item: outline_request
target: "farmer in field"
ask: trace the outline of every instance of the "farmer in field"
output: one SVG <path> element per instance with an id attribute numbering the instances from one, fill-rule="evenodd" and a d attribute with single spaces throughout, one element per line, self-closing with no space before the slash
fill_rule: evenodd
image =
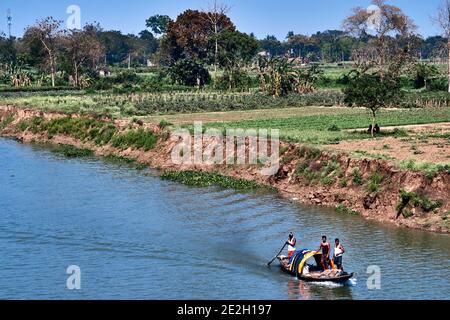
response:
<path id="1" fill-rule="evenodd" d="M 343 255 L 345 252 L 345 250 L 341 243 L 339 239 L 335 239 L 334 256 L 333 260 L 338 270 L 344 271 L 342 264 L 342 259 Z"/>
<path id="2" fill-rule="evenodd" d="M 322 251 L 321 263 L 324 270 L 327 270 L 328 268 L 330 257 L 330 245 L 327 241 L 327 237 L 323 235 L 322 240 L 322 244 L 321 242 L 319 249 L 316 251 Z"/>
<path id="3" fill-rule="evenodd" d="M 288 241 L 286 243 L 288 246 L 288 258 L 291 258 L 293 254 L 294 254 L 296 250 L 295 246 L 297 241 L 293 233 L 292 232 L 289 234 Z"/>

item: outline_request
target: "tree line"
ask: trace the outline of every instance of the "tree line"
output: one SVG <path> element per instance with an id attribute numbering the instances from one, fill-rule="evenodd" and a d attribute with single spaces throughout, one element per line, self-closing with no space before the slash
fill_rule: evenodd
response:
<path id="1" fill-rule="evenodd" d="M 134 67 L 153 65 L 168 69 L 174 80 L 189 85 L 201 85 L 209 81 L 210 73 L 205 71 L 207 66 L 213 67 L 216 78 L 218 69 L 222 71 L 221 78 L 223 86 L 231 89 L 240 83 L 250 81 L 244 73 L 260 54 L 265 57 L 266 62 L 260 61 L 255 72 L 260 73 L 264 65 L 282 69 L 281 65 L 275 66 L 275 58 L 295 58 L 305 64 L 318 61 L 325 62 L 353 61 L 360 65 L 369 63 L 375 59 L 381 59 L 380 64 L 386 64 L 398 47 L 408 48 L 408 57 L 416 59 L 431 59 L 439 61 L 448 56 L 447 34 L 422 39 L 415 31 L 415 26 L 398 8 L 391 6 L 380 0 L 375 0 L 374 4 L 383 9 L 388 18 L 397 15 L 402 17 L 397 26 L 387 28 L 385 33 L 368 29 L 364 24 L 368 17 L 367 10 L 355 8 L 355 14 L 343 21 L 343 30 L 328 30 L 307 36 L 290 31 L 282 42 L 273 35 L 259 40 L 252 34 L 247 34 L 239 31 L 228 15 L 230 8 L 214 0 L 207 10 L 185 10 L 174 20 L 165 15 L 157 15 L 147 18 L 146 29 L 136 35 L 102 29 L 99 24 L 88 24 L 81 30 L 66 30 L 62 28 L 62 22 L 50 17 L 39 20 L 25 30 L 23 37 L 7 39 L 4 35 L 0 35 L 0 65 L 4 75 L 14 78 L 14 85 L 28 85 L 31 77 L 40 84 L 56 86 L 62 81 L 69 82 L 74 86 L 85 87 L 89 85 L 89 79 L 97 77 L 99 71 L 111 66 Z M 405 27 L 409 32 L 395 32 Z"/>

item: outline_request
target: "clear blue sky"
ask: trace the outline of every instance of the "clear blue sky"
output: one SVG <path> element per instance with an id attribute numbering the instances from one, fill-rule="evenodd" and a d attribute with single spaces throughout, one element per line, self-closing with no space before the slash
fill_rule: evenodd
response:
<path id="1" fill-rule="evenodd" d="M 82 24 L 95 21 L 100 23 L 104 29 L 120 30 L 125 33 L 138 33 L 145 28 L 145 21 L 147 17 L 157 14 L 166 14 L 174 18 L 187 8 L 200 9 L 207 7 L 208 0 L 58 0 L 0 0 L 0 31 L 6 32 L 7 28 L 6 19 L 6 13 L 8 8 L 12 10 L 13 20 L 12 35 L 21 36 L 25 27 L 33 23 L 39 18 L 45 17 L 50 15 L 62 20 L 66 20 L 68 16 L 66 12 L 67 7 L 73 4 L 78 5 L 81 9 Z M 370 0 L 281 0 L 277 1 L 269 0 L 222 0 L 232 6 L 230 16 L 240 31 L 249 33 L 253 32 L 260 38 L 272 33 L 280 39 L 284 38 L 290 29 L 296 33 L 310 34 L 328 29 L 339 29 L 343 18 L 351 12 L 351 8 L 358 6 L 366 7 L 370 6 Z M 392 0 L 387 3 L 399 6 L 407 14 L 412 17 L 419 27 L 419 33 L 425 36 L 435 35 L 439 33 L 438 28 L 432 23 L 430 18 L 434 17 L 441 0 Z"/>

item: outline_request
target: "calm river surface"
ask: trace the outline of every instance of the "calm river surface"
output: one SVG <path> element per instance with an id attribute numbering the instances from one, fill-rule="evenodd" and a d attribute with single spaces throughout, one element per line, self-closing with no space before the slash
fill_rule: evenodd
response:
<path id="1" fill-rule="evenodd" d="M 26 146 L 10 140 L 0 139 L 0 299 L 331 299 L 450 299 L 450 236 L 400 229 L 366 221 L 361 218 L 336 214 L 332 211 L 293 204 L 271 193 L 244 193 L 216 188 L 191 188 L 175 183 L 160 180 L 155 172 L 148 170 L 141 171 L 96 159 L 65 159 L 40 146 Z M 331 238 L 340 237 L 348 252 L 343 259 L 346 269 L 357 272 L 357 281 L 345 286 L 305 284 L 281 272 L 275 262 L 271 269 L 264 266 L 281 247 L 290 230 L 295 232 L 301 248 L 317 248 L 323 233 Z M 66 270 L 71 264 L 81 267 L 81 290 L 68 291 Z M 367 266 L 376 265 L 381 266 L 381 290 L 367 289 Z"/>

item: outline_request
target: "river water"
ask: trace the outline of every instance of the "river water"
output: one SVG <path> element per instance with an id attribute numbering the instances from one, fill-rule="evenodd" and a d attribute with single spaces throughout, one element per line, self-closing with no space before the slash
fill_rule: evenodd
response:
<path id="1" fill-rule="evenodd" d="M 215 188 L 193 188 L 162 180 L 152 170 L 137 170 L 125 165 L 112 164 L 99 159 L 66 159 L 51 152 L 45 147 L 23 145 L 11 140 L 0 139 L 0 299 L 332 299 L 450 299 L 450 236 L 397 228 L 366 221 L 359 217 L 338 214 L 330 210 L 294 204 L 272 193 L 262 192 L 245 193 Z M 316 249 L 323 233 L 332 239 L 339 237 L 347 250 L 344 261 L 346 269 L 357 273 L 356 280 L 344 286 L 305 284 L 281 272 L 276 262 L 270 269 L 265 265 L 281 247 L 289 230 L 295 232 L 299 243 L 298 247 Z M 67 268 L 72 265 L 80 266 L 81 274 L 81 290 L 67 290 Z M 368 288 L 368 266 L 381 267 L 381 289 Z"/>

